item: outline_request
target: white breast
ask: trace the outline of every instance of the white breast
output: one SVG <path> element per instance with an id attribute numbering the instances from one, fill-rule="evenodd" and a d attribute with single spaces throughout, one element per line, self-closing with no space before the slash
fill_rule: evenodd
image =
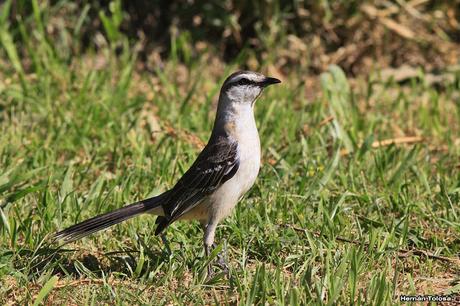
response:
<path id="1" fill-rule="evenodd" d="M 214 194 L 210 196 L 209 203 L 210 204 L 212 217 L 219 220 L 229 215 L 239 200 L 253 185 L 259 172 L 261 152 L 260 149 L 260 142 L 258 133 L 255 122 L 251 106 L 247 109 L 243 109 L 238 115 L 232 125 L 233 129 L 230 135 L 237 140 L 239 151 L 239 166 L 238 170 L 233 177 L 223 184 Z"/>
<path id="2" fill-rule="evenodd" d="M 236 126 L 237 130 L 239 130 L 236 137 L 239 145 L 240 155 L 240 163 L 239 168 L 236 174 L 237 179 L 242 185 L 240 197 L 250 189 L 254 183 L 259 171 L 261 154 L 259 137 L 253 116 L 250 116 L 253 118 L 247 118 L 246 122 L 244 122 L 244 127 L 240 127 Z"/>

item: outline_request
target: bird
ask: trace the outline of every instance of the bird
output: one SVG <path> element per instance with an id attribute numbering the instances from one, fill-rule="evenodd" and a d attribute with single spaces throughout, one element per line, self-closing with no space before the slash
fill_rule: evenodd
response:
<path id="1" fill-rule="evenodd" d="M 216 229 L 220 221 L 229 216 L 236 205 L 253 185 L 258 175 L 261 161 L 261 149 L 259 136 L 254 114 L 254 104 L 265 88 L 271 85 L 281 83 L 279 79 L 250 71 L 237 71 L 228 76 L 221 87 L 215 119 L 211 134 L 207 143 L 194 162 L 172 188 L 159 195 L 151 197 L 89 219 L 54 234 L 54 241 L 60 241 L 68 243 L 79 239 L 141 214 L 149 213 L 157 216 L 155 235 L 161 235 L 169 225 L 178 220 L 198 220 L 202 225 L 204 232 L 203 240 L 205 256 L 209 256 L 214 245 Z M 208 275 L 213 273 L 208 263 Z"/>

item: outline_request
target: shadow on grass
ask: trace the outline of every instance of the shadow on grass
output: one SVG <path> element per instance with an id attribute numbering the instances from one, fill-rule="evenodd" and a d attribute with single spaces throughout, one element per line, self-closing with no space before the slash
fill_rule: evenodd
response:
<path id="1" fill-rule="evenodd" d="M 56 248 L 49 245 L 44 245 L 35 250 L 22 249 L 16 252 L 10 251 L 4 253 L 0 256 L 11 257 L 11 261 L 15 268 L 31 279 L 37 278 L 44 273 L 51 271 L 52 275 L 66 275 L 77 278 L 84 277 L 101 278 L 109 274 L 116 274 L 129 276 L 133 276 L 139 264 L 142 264 L 140 271 L 136 271 L 138 275 L 142 275 L 150 270 L 155 269 L 162 262 L 168 259 L 169 255 L 166 251 L 160 252 L 154 252 L 150 250 L 144 250 L 145 259 L 140 262 L 139 258 L 141 251 L 133 249 L 122 249 L 105 253 L 101 252 L 92 253 L 81 249 L 65 249 L 61 246 Z"/>

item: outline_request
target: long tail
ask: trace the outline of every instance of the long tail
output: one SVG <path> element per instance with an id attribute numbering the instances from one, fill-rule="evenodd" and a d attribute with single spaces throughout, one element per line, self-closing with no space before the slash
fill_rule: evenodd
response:
<path id="1" fill-rule="evenodd" d="M 138 215 L 152 210 L 158 207 L 163 203 L 166 193 L 131 204 L 108 213 L 97 216 L 72 226 L 59 232 L 55 233 L 54 238 L 55 241 L 62 240 L 67 243 L 77 240 L 96 232 L 102 230 Z"/>

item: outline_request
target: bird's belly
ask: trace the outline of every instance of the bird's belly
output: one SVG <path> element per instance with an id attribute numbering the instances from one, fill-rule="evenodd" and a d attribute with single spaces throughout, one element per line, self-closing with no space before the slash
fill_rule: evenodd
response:
<path id="1" fill-rule="evenodd" d="M 203 200 L 190 210 L 186 213 L 181 216 L 178 220 L 196 220 L 205 221 L 208 219 L 209 211 L 209 202 L 207 198 Z"/>
<path id="2" fill-rule="evenodd" d="M 239 198 L 245 194 L 253 185 L 258 175 L 260 166 L 260 154 L 255 153 L 254 155 L 244 161 L 241 161 L 239 169 L 234 177 L 228 182 L 240 186 L 240 191 Z"/>
<path id="3" fill-rule="evenodd" d="M 226 182 L 214 193 L 210 196 L 208 200 L 210 210 L 208 218 L 214 220 L 220 220 L 228 216 L 241 198 L 253 185 L 257 177 L 260 166 L 260 151 L 257 151 L 250 155 L 242 156 L 238 170 L 232 178 Z"/>

